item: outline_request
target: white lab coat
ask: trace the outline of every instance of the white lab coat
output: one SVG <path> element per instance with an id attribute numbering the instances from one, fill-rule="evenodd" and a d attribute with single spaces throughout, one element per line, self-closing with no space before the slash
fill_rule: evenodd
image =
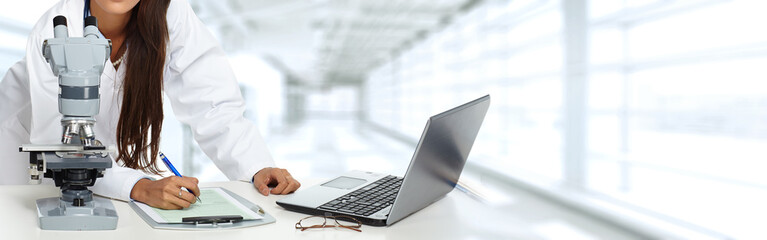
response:
<path id="1" fill-rule="evenodd" d="M 169 37 L 164 74 L 164 92 L 170 100 L 176 118 L 183 123 L 190 125 L 195 139 L 206 154 L 230 180 L 249 180 L 261 168 L 274 166 L 273 160 L 256 126 L 243 117 L 245 106 L 238 85 L 224 53 L 212 35 L 199 20 L 186 0 L 173 0 L 170 4 L 167 14 Z M 58 82 L 41 53 L 41 46 L 44 40 L 53 37 L 52 20 L 56 15 L 66 15 L 70 36 L 82 36 L 84 0 L 62 0 L 43 15 L 34 27 L 28 39 L 26 57 L 12 66 L 0 84 L 0 184 L 26 184 L 28 180 L 28 153 L 19 153 L 18 148 L 21 144 L 59 144 L 62 132 L 60 123 L 61 115 L 58 110 Z M 119 89 L 125 75 L 124 63 L 118 70 L 114 69 L 110 61 L 105 66 L 101 79 L 100 91 L 101 103 L 94 130 L 97 138 L 105 145 L 116 145 L 116 126 L 118 122 L 122 95 Z M 113 164 L 91 189 L 97 194 L 119 199 L 128 199 L 134 183 L 145 176 L 143 172 Z M 160 146 L 181 143 L 165 141 Z M 125 57 L 130 59 L 130 51 Z"/>

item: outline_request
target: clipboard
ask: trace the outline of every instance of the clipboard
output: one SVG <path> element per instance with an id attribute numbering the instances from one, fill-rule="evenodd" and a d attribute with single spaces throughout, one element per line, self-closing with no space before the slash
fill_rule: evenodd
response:
<path id="1" fill-rule="evenodd" d="M 262 225 L 276 222 L 276 219 L 257 205 L 224 188 L 218 188 L 242 204 L 246 207 L 262 216 L 264 218 L 253 220 L 232 221 L 229 217 L 231 216 L 223 216 L 219 219 L 205 219 L 192 223 L 159 223 L 154 220 L 142 210 L 141 210 L 137 204 L 132 201 L 129 204 L 134 211 L 148 224 L 153 228 L 158 229 L 183 230 L 204 230 L 227 229 L 243 228 Z"/>

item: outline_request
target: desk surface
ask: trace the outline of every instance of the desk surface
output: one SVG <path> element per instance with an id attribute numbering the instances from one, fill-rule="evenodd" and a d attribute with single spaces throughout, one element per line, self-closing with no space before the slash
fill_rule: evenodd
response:
<path id="1" fill-rule="evenodd" d="M 113 201 L 119 217 L 117 229 L 109 231 L 60 231 L 40 230 L 36 214 L 35 199 L 58 196 L 59 189 L 49 185 L 34 185 L 0 186 L 0 228 L 1 239 L 44 239 L 48 240 L 73 239 L 181 239 L 185 240 L 198 239 L 363 239 L 369 240 L 380 239 L 584 239 L 634 239 L 630 235 L 564 209 L 521 196 L 514 196 L 515 200 L 512 204 L 500 206 L 491 206 L 472 199 L 462 192 L 454 191 L 435 203 L 389 227 L 376 227 L 363 225 L 361 233 L 343 229 L 321 229 L 302 231 L 294 229 L 294 223 L 306 215 L 288 211 L 276 205 L 275 201 L 284 196 L 272 195 L 265 197 L 257 193 L 251 184 L 243 182 L 217 182 L 213 183 L 202 183 L 200 187 L 223 187 L 259 205 L 276 218 L 276 223 L 249 228 L 203 231 L 159 230 L 152 228 L 139 217 L 126 202 Z M 319 181 L 304 181 L 304 186 L 315 184 Z"/>

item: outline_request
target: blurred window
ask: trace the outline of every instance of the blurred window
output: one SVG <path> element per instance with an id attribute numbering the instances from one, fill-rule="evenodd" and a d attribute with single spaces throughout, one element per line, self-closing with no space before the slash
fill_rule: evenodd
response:
<path id="1" fill-rule="evenodd" d="M 370 73 L 366 85 L 365 107 L 369 121 L 417 140 L 428 116 L 488 93 L 492 95 L 491 107 L 469 160 L 470 164 L 482 165 L 514 178 L 542 186 L 551 183 L 572 188 L 594 198 L 611 202 L 712 236 L 741 238 L 767 235 L 758 224 L 767 222 L 767 163 L 761 153 L 767 146 L 767 35 L 765 30 L 767 1 L 688 0 L 590 0 L 586 9 L 587 23 L 581 30 L 588 42 L 586 64 L 577 67 L 587 73 L 585 123 L 581 132 L 585 141 L 585 159 L 577 164 L 563 164 L 563 149 L 567 149 L 564 134 L 564 111 L 576 105 L 565 100 L 563 61 L 565 56 L 564 15 L 579 10 L 562 7 L 560 1 L 529 0 L 525 1 L 488 1 L 457 18 L 454 22 Z M 571 183 L 567 175 L 574 172 L 583 176 L 583 182 Z"/>

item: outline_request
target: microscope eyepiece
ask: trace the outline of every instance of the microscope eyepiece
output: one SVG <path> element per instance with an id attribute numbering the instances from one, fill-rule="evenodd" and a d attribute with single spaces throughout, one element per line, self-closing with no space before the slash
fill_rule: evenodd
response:
<path id="1" fill-rule="evenodd" d="M 92 16 L 89 16 L 85 18 L 85 26 L 96 26 L 97 28 L 97 21 L 96 17 Z"/>
<path id="2" fill-rule="evenodd" d="M 53 21 L 53 25 L 54 27 L 60 25 L 68 26 L 67 25 L 66 17 L 62 16 L 63 15 L 59 15 L 55 17 L 54 17 Z"/>
<path id="3" fill-rule="evenodd" d="M 68 37 L 67 24 L 67 18 L 61 15 L 59 15 L 53 18 L 54 30 L 54 37 L 59 38 L 66 38 Z"/>
<path id="4" fill-rule="evenodd" d="M 86 38 L 94 39 L 99 38 L 99 32 L 97 24 L 97 18 L 93 16 L 89 16 L 84 19 L 84 29 L 83 36 Z"/>

